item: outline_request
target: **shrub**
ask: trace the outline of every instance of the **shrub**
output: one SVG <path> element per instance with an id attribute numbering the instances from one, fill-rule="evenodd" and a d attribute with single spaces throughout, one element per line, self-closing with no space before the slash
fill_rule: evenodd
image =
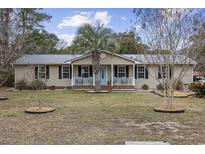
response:
<path id="1" fill-rule="evenodd" d="M 33 90 L 37 90 L 46 89 L 46 85 L 43 81 L 39 80 L 35 80 L 30 83 L 30 86 Z"/>
<path id="2" fill-rule="evenodd" d="M 10 75 L 6 82 L 2 85 L 4 86 L 9 87 L 14 87 L 14 74 Z"/>
<path id="3" fill-rule="evenodd" d="M 157 90 L 164 90 L 164 87 L 161 83 L 156 86 Z"/>
<path id="4" fill-rule="evenodd" d="M 198 83 L 192 83 L 189 85 L 189 89 L 195 92 L 196 92 L 196 94 L 201 96 L 205 96 L 205 82 L 204 84 Z"/>
<path id="5" fill-rule="evenodd" d="M 48 88 L 51 90 L 55 90 L 55 85 L 53 85 Z"/>
<path id="6" fill-rule="evenodd" d="M 179 82 L 175 81 L 177 82 L 175 89 L 176 90 L 182 90 L 183 88 L 183 82 L 181 81 L 177 81 Z"/>
<path id="7" fill-rule="evenodd" d="M 23 80 L 19 80 L 16 84 L 16 89 L 23 90 L 24 90 L 29 88 L 25 79 L 21 79 Z"/>
<path id="8" fill-rule="evenodd" d="M 150 87 L 148 85 L 144 84 L 143 84 L 141 88 L 144 90 L 146 90 Z"/>

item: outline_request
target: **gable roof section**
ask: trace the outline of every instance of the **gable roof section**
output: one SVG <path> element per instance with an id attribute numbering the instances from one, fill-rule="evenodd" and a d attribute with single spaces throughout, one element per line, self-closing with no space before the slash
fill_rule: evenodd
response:
<path id="1" fill-rule="evenodd" d="M 99 52 L 103 52 L 114 55 L 115 56 L 125 59 L 129 61 L 131 61 L 137 64 L 140 64 L 140 62 L 130 58 L 126 56 L 114 53 L 110 52 L 111 51 L 102 50 Z M 68 60 L 67 62 L 66 60 L 66 63 L 69 62 L 67 63 L 72 62 L 88 57 L 92 55 L 91 54 L 89 51 L 89 53 L 82 55 L 73 59 Z"/>

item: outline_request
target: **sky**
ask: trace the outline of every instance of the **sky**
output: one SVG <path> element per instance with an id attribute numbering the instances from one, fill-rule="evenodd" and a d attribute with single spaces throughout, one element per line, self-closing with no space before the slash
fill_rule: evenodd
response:
<path id="1" fill-rule="evenodd" d="M 50 22 L 45 22 L 44 24 L 45 28 L 48 32 L 56 34 L 60 39 L 64 40 L 67 44 L 68 45 L 70 45 L 72 41 L 75 36 L 76 31 L 79 26 L 85 23 L 89 23 L 90 24 L 95 25 L 100 22 L 101 23 L 110 28 L 115 32 L 123 32 L 128 31 L 131 29 L 132 23 L 134 17 L 132 13 L 133 9 L 111 9 L 107 8 L 103 9 L 104 8 L 96 9 L 90 9 L 82 8 L 84 9 L 73 8 L 59 9 L 61 8 L 57 9 L 43 9 L 43 12 L 45 12 L 52 16 L 52 18 Z"/>

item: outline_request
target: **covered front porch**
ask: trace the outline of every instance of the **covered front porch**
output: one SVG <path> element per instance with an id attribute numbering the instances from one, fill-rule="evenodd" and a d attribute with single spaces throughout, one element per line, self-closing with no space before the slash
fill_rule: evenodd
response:
<path id="1" fill-rule="evenodd" d="M 111 64 L 109 65 L 100 65 L 100 85 L 103 86 L 135 86 L 135 65 L 117 65 Z M 85 86 L 90 87 L 95 86 L 95 78 L 92 65 L 73 65 L 72 68 L 72 86 L 81 86 L 79 87 Z"/>

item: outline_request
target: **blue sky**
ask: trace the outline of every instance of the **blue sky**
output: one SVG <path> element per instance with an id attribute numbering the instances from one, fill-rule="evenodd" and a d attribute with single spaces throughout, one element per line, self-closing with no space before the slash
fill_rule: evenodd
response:
<path id="1" fill-rule="evenodd" d="M 81 9 L 67 8 L 65 9 L 43 9 L 43 11 L 51 15 L 52 17 L 51 21 L 48 23 L 49 22 L 44 23 L 45 28 L 48 32 L 53 33 L 55 33 L 59 38 L 65 40 L 69 46 L 69 44 L 70 44 L 75 35 L 75 33 L 78 27 L 84 23 L 89 23 L 94 25 L 98 22 L 100 22 L 104 24 L 108 27 L 112 28 L 114 32 L 125 32 L 126 30 L 130 30 L 132 23 L 133 22 L 131 22 L 134 17 L 132 11 L 132 9 L 107 9 L 109 8 L 102 9 L 104 8 L 96 9 L 87 9 L 85 8 Z"/>

